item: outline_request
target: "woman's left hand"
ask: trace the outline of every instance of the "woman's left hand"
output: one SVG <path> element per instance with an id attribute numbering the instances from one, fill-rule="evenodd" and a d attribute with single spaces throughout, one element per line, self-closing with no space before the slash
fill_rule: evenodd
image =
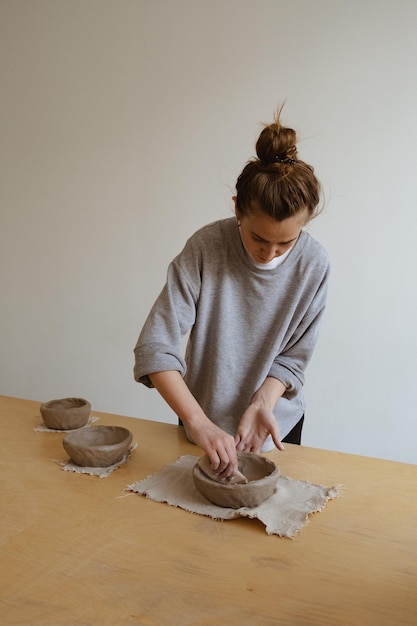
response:
<path id="1" fill-rule="evenodd" d="M 268 435 L 271 435 L 275 445 L 279 450 L 283 450 L 284 447 L 280 439 L 278 427 L 275 417 L 271 409 L 264 405 L 251 404 L 243 415 L 239 424 L 235 438 L 236 448 L 239 451 L 259 453 Z"/>

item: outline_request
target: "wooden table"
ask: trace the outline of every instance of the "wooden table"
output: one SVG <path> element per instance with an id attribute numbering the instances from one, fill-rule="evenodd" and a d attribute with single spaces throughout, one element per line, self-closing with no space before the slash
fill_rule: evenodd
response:
<path id="1" fill-rule="evenodd" d="M 344 494 L 317 513 L 293 540 L 267 535 L 263 525 L 256 520 L 242 519 L 220 522 L 126 492 L 125 487 L 157 471 L 183 454 L 201 454 L 200 450 L 186 441 L 180 426 L 94 412 L 100 423 L 128 426 L 138 445 L 127 464 L 106 478 L 65 472 L 57 462 L 67 460 L 60 433 L 40 433 L 33 430 L 41 421 L 38 402 L 0 397 L 1 467 L 1 583 L 0 625 L 38 626 L 213 625 L 253 626 L 274 625 L 343 625 L 390 626 L 417 625 L 417 466 L 289 445 L 282 454 L 277 451 L 267 454 L 279 464 L 283 474 L 325 485 L 344 484 Z"/>

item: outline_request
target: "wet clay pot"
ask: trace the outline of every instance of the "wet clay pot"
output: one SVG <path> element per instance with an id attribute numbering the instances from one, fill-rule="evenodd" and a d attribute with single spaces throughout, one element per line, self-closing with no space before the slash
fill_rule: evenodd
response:
<path id="1" fill-rule="evenodd" d="M 126 428 L 115 426 L 94 426 L 71 433 L 69 433 L 63 440 L 63 447 L 76 465 L 87 467 L 107 467 L 121 460 L 128 450 L 133 437 L 132 433 Z"/>
<path id="2" fill-rule="evenodd" d="M 83 427 L 88 421 L 91 411 L 91 404 L 87 400 L 80 398 L 64 398 L 51 401 L 41 404 L 40 411 L 43 421 L 48 428 L 58 430 L 69 430 Z"/>
<path id="3" fill-rule="evenodd" d="M 193 478 L 195 486 L 202 495 L 211 502 L 216 505 L 229 508 L 254 507 L 259 505 L 271 496 L 275 490 L 280 473 L 278 468 L 274 462 L 267 458 L 253 453 L 238 452 L 238 469 L 247 479 L 248 483 L 232 483 L 216 481 L 205 474 L 197 462 L 193 468 Z"/>

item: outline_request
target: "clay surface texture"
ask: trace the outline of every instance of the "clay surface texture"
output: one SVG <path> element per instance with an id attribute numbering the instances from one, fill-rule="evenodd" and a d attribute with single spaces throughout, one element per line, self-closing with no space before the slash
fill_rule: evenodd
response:
<path id="1" fill-rule="evenodd" d="M 220 482 L 209 477 L 201 468 L 198 461 L 193 468 L 193 477 L 194 483 L 199 492 L 208 500 L 216 505 L 229 508 L 254 507 L 259 505 L 271 496 L 275 491 L 280 472 L 275 463 L 266 457 L 252 453 L 238 452 L 238 468 L 240 473 L 247 478 L 247 483 L 231 482 Z"/>
<path id="2" fill-rule="evenodd" d="M 41 404 L 40 411 L 43 421 L 48 428 L 56 430 L 67 430 L 81 428 L 87 423 L 91 412 L 91 404 L 87 400 L 80 398 L 65 398 L 54 400 Z"/>
<path id="3" fill-rule="evenodd" d="M 128 429 L 116 426 L 93 426 L 73 433 L 69 433 L 63 440 L 63 446 L 66 451 L 74 463 L 80 466 L 87 467 L 107 467 L 121 460 L 127 452 L 132 441 L 133 435 Z"/>

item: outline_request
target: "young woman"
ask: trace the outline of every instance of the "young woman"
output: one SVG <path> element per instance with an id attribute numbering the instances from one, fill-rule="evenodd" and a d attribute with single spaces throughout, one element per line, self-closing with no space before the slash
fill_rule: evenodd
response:
<path id="1" fill-rule="evenodd" d="M 320 185 L 311 166 L 298 159 L 295 130 L 281 126 L 279 111 L 273 123 L 264 127 L 256 144 L 257 157 L 247 163 L 237 181 L 234 202 L 236 216 L 207 225 L 196 232 L 168 268 L 167 280 L 146 321 L 135 348 L 135 380 L 157 389 L 178 416 L 184 426 L 187 437 L 206 452 L 215 471 L 224 479 L 232 477 L 237 469 L 237 450 L 257 452 L 283 448 L 282 441 L 300 443 L 305 408 L 303 394 L 304 373 L 315 346 L 326 299 L 329 263 L 325 249 L 302 229 L 317 214 L 320 198 Z M 190 330 L 186 353 L 182 356 L 181 339 Z"/>

